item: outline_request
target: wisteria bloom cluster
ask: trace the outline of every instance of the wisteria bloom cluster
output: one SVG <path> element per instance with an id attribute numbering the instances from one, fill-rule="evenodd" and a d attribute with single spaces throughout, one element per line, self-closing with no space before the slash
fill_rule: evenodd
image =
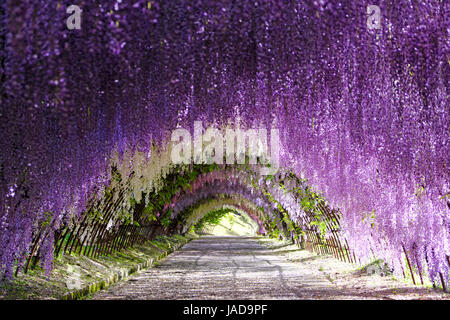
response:
<path id="1" fill-rule="evenodd" d="M 50 226 L 49 235 L 41 245 L 40 251 L 50 263 L 54 248 L 52 232 L 83 214 L 90 198 L 112 184 L 111 167 L 115 156 L 135 179 L 154 183 L 134 160 L 133 154 L 143 154 L 150 163 L 156 159 L 153 150 L 165 148 L 173 130 L 179 127 L 192 128 L 195 120 L 222 128 L 232 123 L 244 128 L 280 127 L 280 164 L 308 182 L 312 189 L 323 194 L 331 207 L 340 209 L 342 233 L 352 249 L 363 259 L 376 252 L 400 267 L 405 251 L 418 269 L 427 266 L 427 273 L 433 282 L 440 274 L 448 280 L 450 245 L 449 113 L 448 96 L 450 73 L 448 36 L 450 3 L 445 1 L 380 0 L 380 28 L 367 28 L 367 6 L 374 4 L 364 0 L 246 1 L 111 1 L 80 2 L 82 18 L 81 29 L 67 27 L 69 0 L 55 2 L 36 0 L 21 2 L 8 0 L 0 2 L 0 267 L 2 274 L 11 275 L 16 264 L 20 267 L 30 251 L 30 244 L 42 225 Z M 285 197 L 284 205 L 289 211 L 297 212 L 295 201 Z M 136 183 L 134 194 L 147 187 Z M 236 185 L 236 192 L 246 192 Z"/>

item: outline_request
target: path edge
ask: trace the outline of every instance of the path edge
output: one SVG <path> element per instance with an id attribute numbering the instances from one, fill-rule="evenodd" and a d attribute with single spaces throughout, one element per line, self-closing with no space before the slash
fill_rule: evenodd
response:
<path id="1" fill-rule="evenodd" d="M 98 281 L 79 289 L 72 291 L 66 293 L 61 296 L 60 300 L 78 300 L 87 296 L 94 293 L 107 288 L 127 278 L 131 275 L 143 270 L 150 268 L 160 261 L 165 258 L 170 254 L 178 250 L 184 246 L 192 240 L 197 238 L 197 236 L 192 237 L 187 237 L 181 242 L 169 248 L 157 256 L 135 265 L 125 270 L 121 270 L 111 275 L 106 279 Z"/>

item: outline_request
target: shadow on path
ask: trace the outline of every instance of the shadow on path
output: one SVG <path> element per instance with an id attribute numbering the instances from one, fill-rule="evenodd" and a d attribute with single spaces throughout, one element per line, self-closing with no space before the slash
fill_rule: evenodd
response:
<path id="1" fill-rule="evenodd" d="M 94 295 L 92 299 L 186 299 L 190 300 L 199 299 L 390 299 L 391 289 L 380 287 L 361 291 L 359 287 L 335 284 L 327 274 L 319 271 L 306 263 L 322 257 L 310 257 L 288 260 L 285 255 L 293 251 L 292 247 L 278 246 L 274 249 L 261 244 L 258 237 L 206 236 L 192 241 L 180 250 L 172 254 L 155 267 L 137 274 L 127 281 L 118 284 Z M 421 288 L 413 288 L 416 292 Z M 408 293 L 406 287 L 404 293 Z"/>

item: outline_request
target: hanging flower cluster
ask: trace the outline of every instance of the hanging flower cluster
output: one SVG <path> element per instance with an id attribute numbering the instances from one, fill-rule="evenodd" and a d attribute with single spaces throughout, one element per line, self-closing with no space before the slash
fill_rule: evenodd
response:
<path id="1" fill-rule="evenodd" d="M 404 252 L 408 252 L 415 265 L 422 265 L 426 260 L 431 281 L 440 273 L 448 280 L 450 245 L 449 191 L 450 117 L 448 98 L 450 66 L 448 59 L 448 1 L 413 2 L 406 0 L 380 0 L 380 29 L 368 29 L 367 0 L 319 1 L 198 1 L 191 3 L 172 1 L 81 1 L 82 15 L 81 30 L 71 30 L 66 27 L 68 0 L 53 2 L 32 0 L 25 3 L 9 0 L 0 2 L 0 271 L 9 277 L 16 262 L 21 266 L 38 229 L 47 228 L 41 246 L 49 263 L 54 240 L 52 232 L 86 210 L 88 199 L 111 183 L 111 166 L 115 153 L 130 173 L 140 166 L 132 157 L 137 152 L 153 160 L 152 150 L 165 147 L 172 130 L 178 127 L 192 128 L 195 120 L 223 127 L 235 121 L 243 128 L 277 126 L 280 130 L 282 164 L 304 178 L 336 208 L 340 208 L 342 231 L 351 246 L 363 259 L 376 250 L 398 265 Z M 152 170 L 133 175 L 136 194 L 143 176 Z"/>

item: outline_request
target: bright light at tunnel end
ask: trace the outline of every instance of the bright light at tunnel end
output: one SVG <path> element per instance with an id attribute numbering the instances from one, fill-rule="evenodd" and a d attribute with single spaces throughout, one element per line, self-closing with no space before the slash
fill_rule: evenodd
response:
<path id="1" fill-rule="evenodd" d="M 261 175 L 273 175 L 278 171 L 279 165 L 279 153 L 280 149 L 279 136 L 279 130 L 276 128 L 254 128 L 246 130 L 239 128 L 227 128 L 223 130 L 210 126 L 203 133 L 203 125 L 201 121 L 194 121 L 193 138 L 190 131 L 184 128 L 178 128 L 172 131 L 171 138 L 171 159 L 174 164 L 228 164 L 228 165 L 248 163 L 250 165 L 257 166 L 258 170 Z M 270 141 L 270 155 L 269 152 L 269 146 L 268 141 Z"/>

